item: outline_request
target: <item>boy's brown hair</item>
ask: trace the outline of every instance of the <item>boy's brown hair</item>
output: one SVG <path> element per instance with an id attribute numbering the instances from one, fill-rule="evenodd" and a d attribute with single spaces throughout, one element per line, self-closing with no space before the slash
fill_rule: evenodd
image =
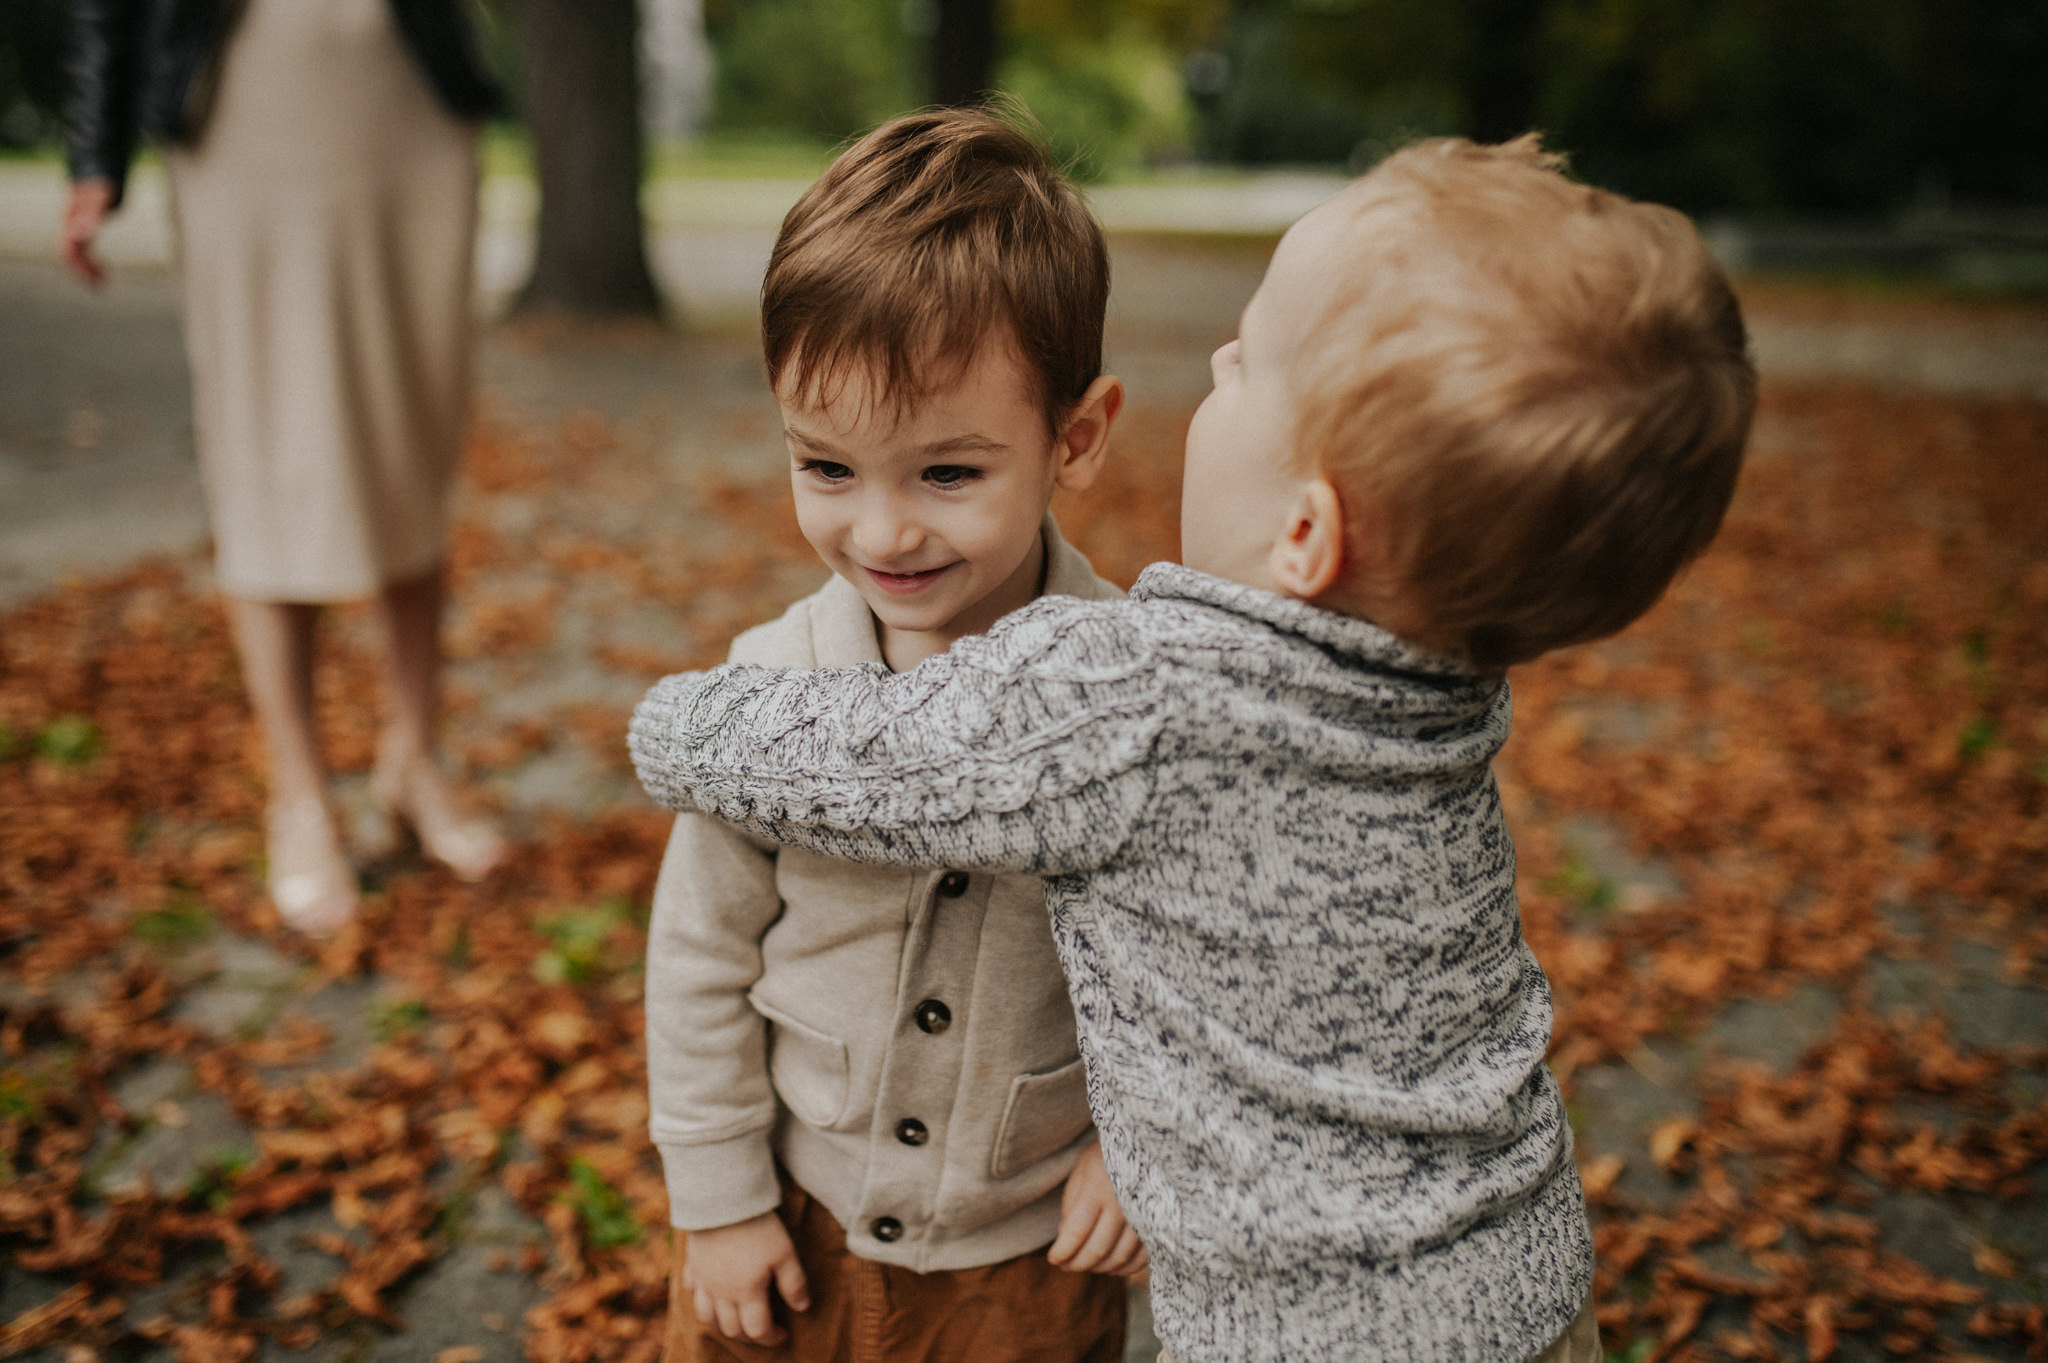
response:
<path id="1" fill-rule="evenodd" d="M 1690 222 L 1679 213 L 1569 181 L 1533 135 L 1497 147 L 1441 138 L 1400 151 L 1370 173 L 1346 235 L 1366 248 L 1306 346 L 1297 447 L 1328 476 L 1361 534 L 1348 551 L 1366 565 L 1358 608 L 1397 634 L 1493 670 L 1621 629 L 1651 606 L 1680 569 L 1713 539 L 1732 494 L 1755 405 L 1756 380 L 1736 297 Z"/>
<path id="2" fill-rule="evenodd" d="M 1054 432 L 1100 372 L 1109 265 L 1101 231 L 1038 140 L 1008 119 L 981 108 L 930 110 L 899 117 L 866 135 L 838 157 L 786 215 L 763 285 L 763 348 L 771 386 L 826 402 L 855 374 L 867 372 L 898 411 L 956 378 L 991 339 L 1017 348 Z"/>

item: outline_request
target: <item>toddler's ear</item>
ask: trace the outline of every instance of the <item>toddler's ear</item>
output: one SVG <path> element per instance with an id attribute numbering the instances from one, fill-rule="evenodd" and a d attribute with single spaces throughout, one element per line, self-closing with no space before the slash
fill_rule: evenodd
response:
<path id="1" fill-rule="evenodd" d="M 1333 486 L 1325 478 L 1313 477 L 1302 483 L 1299 497 L 1269 553 L 1268 568 L 1273 582 L 1282 593 L 1304 600 L 1315 600 L 1339 581 L 1345 566 L 1345 529 L 1342 502 Z"/>
<path id="2" fill-rule="evenodd" d="M 1110 430 L 1124 403 L 1125 391 L 1121 380 L 1104 374 L 1094 380 L 1071 409 L 1055 443 L 1055 458 L 1059 461 L 1055 476 L 1056 486 L 1072 492 L 1084 491 L 1094 481 L 1106 457 Z"/>

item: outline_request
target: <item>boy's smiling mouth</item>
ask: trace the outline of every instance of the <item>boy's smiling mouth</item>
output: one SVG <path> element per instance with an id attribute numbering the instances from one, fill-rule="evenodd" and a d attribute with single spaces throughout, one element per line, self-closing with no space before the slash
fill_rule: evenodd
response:
<path id="1" fill-rule="evenodd" d="M 953 565 L 949 564 L 926 570 L 903 573 L 895 573 L 864 566 L 864 570 L 875 583 L 885 591 L 893 594 L 904 595 L 916 593 L 933 583 Z"/>

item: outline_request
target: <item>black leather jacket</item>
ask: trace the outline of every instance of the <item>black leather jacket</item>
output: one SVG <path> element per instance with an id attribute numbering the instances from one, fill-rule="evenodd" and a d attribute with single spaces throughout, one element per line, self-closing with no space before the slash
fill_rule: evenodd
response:
<path id="1" fill-rule="evenodd" d="M 118 201 L 138 139 L 149 135 L 173 142 L 194 139 L 202 131 L 219 55 L 243 0 L 74 0 L 70 58 L 69 169 L 72 180 L 102 177 L 114 182 Z M 498 110 L 501 94 L 483 64 L 460 0 L 390 0 L 397 28 L 441 102 L 458 117 L 478 118 Z"/>

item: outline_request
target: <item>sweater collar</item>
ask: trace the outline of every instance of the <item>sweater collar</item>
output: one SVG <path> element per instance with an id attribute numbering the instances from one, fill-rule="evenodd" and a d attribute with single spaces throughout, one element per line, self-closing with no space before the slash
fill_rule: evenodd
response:
<path id="1" fill-rule="evenodd" d="M 1437 678 L 1479 681 L 1481 675 L 1459 660 L 1415 648 L 1367 619 L 1311 605 L 1298 599 L 1225 579 L 1174 563 L 1159 562 L 1145 568 L 1129 593 L 1132 600 L 1163 599 L 1188 601 L 1259 622 L 1321 647 L 1385 669 Z"/>

